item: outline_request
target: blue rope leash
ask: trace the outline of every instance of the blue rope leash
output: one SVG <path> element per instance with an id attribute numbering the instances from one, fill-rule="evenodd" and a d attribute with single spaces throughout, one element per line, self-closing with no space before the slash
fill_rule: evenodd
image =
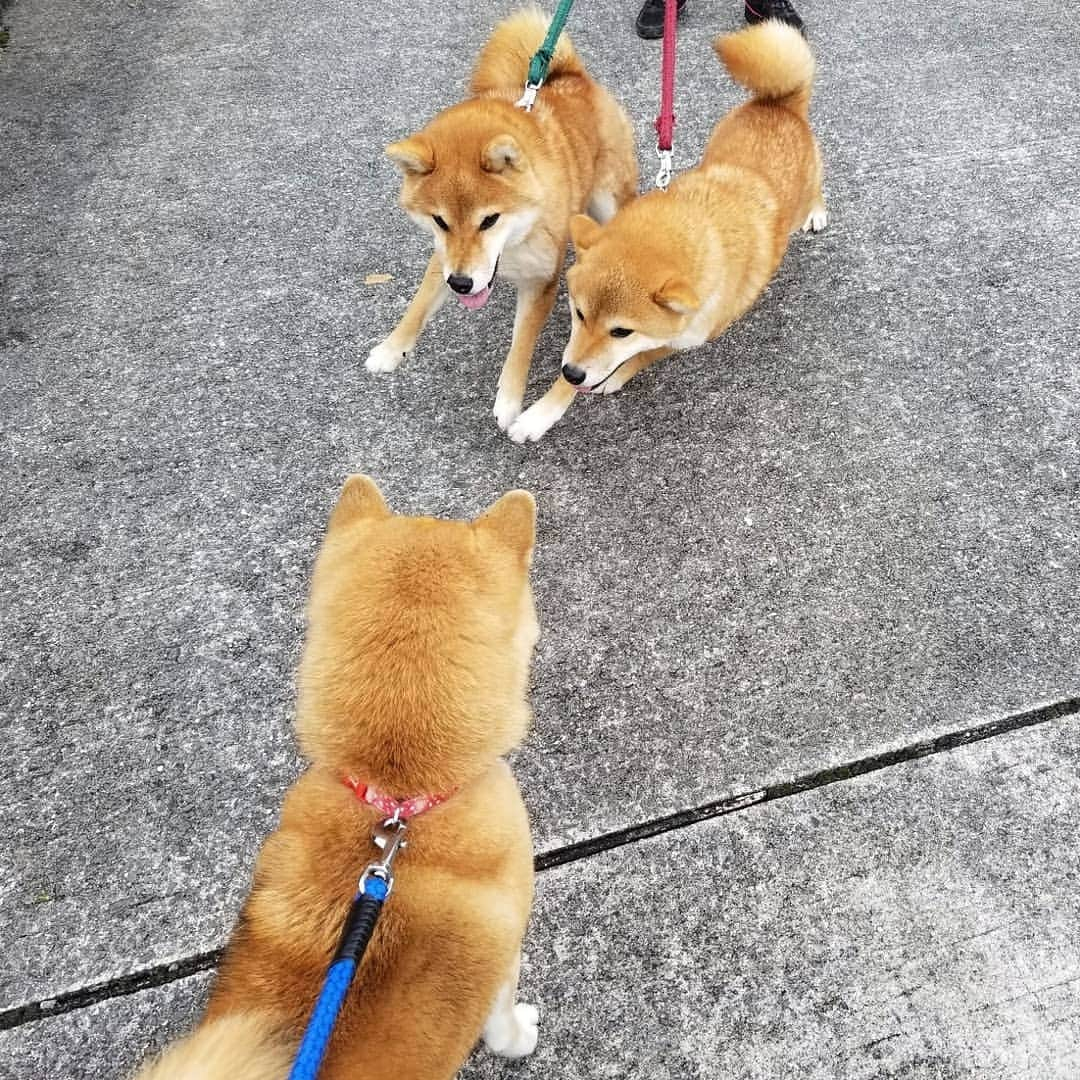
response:
<path id="1" fill-rule="evenodd" d="M 314 1080 L 317 1076 L 339 1013 L 356 970 L 356 962 L 350 959 L 343 959 L 332 965 L 327 974 L 289 1075 L 289 1080 Z"/>
<path id="2" fill-rule="evenodd" d="M 371 865 L 365 870 L 345 923 L 337 950 L 329 967 L 287 1080 L 316 1080 L 331 1039 L 335 1025 L 360 962 L 369 943 L 377 921 L 393 884 L 391 867 L 394 856 L 403 845 L 404 822 L 396 820 L 383 826 L 381 842 L 377 840 L 385 851 L 382 861 Z M 392 824 L 394 833 L 385 832 Z"/>

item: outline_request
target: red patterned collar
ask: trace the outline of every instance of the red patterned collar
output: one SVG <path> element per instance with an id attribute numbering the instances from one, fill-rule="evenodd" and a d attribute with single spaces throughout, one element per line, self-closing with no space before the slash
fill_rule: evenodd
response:
<path id="1" fill-rule="evenodd" d="M 344 784 L 352 790 L 358 799 L 376 808 L 388 818 L 396 817 L 405 822 L 445 802 L 453 795 L 454 791 L 443 794 L 423 794 L 399 801 L 369 785 L 350 776 L 343 779 Z"/>

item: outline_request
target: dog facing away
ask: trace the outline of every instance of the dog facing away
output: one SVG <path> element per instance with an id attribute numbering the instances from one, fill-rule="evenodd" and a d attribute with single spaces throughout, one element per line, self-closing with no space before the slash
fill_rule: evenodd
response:
<path id="1" fill-rule="evenodd" d="M 537 1011 L 515 1001 L 521 943 L 532 902 L 533 864 L 527 812 L 503 755 L 519 743 L 531 719 L 526 697 L 530 661 L 538 631 L 528 576 L 535 531 L 535 504 L 528 492 L 510 492 L 472 523 L 395 516 L 370 478 L 355 475 L 345 484 L 313 572 L 306 644 L 299 671 L 298 734 L 311 766 L 286 794 L 279 826 L 261 849 L 250 894 L 226 951 L 204 1018 L 197 1029 L 137 1075 L 144 1080 L 285 1080 L 365 865 L 380 857 L 371 836 L 385 815 L 357 794 L 364 786 L 402 799 L 420 794 L 449 797 L 410 821 L 394 885 L 333 1035 L 319 1080 L 450 1080 L 482 1034 L 490 1050 L 510 1057 L 530 1054 L 537 1041 Z"/>
<path id="2" fill-rule="evenodd" d="M 517 301 L 512 341 L 498 383 L 494 412 L 499 427 L 506 431 L 519 415 L 536 340 L 553 307 L 569 238 L 570 216 L 586 211 L 603 222 L 636 193 L 637 171 L 633 132 L 623 109 L 588 74 L 565 35 L 558 41 L 546 80 L 530 113 L 517 106 L 531 58 L 546 34 L 546 18 L 538 11 L 523 11 L 499 24 L 477 59 L 468 99 L 441 112 L 421 131 L 388 147 L 386 153 L 403 171 L 401 203 L 412 219 L 433 235 L 435 249 L 418 290 L 397 327 L 368 354 L 367 370 L 379 373 L 395 371 L 437 309 L 453 294 L 470 311 L 485 305 L 498 275 L 516 285 Z"/>
<path id="3" fill-rule="evenodd" d="M 826 225 L 820 153 L 807 119 L 815 59 L 800 32 L 782 22 L 768 21 L 716 39 L 714 47 L 733 78 L 752 92 L 752 99 L 733 110 L 715 127 L 700 166 L 679 176 L 666 192 L 656 190 L 624 206 L 604 228 L 581 215 L 570 223 L 577 261 L 567 272 L 572 328 L 560 376 L 549 392 L 522 414 L 510 432 L 515 441 L 539 440 L 564 413 L 577 393 L 613 394 L 641 370 L 674 351 L 695 347 L 718 335 L 750 308 L 779 266 L 794 228 L 817 231 Z"/>

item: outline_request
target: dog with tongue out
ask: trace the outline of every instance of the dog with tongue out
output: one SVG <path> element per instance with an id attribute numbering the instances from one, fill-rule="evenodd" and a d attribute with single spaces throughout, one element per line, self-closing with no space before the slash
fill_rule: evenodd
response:
<path id="1" fill-rule="evenodd" d="M 536 340 L 553 307 L 568 241 L 570 218 L 584 211 L 603 223 L 637 193 L 637 169 L 632 129 L 622 108 L 586 71 L 566 36 L 561 37 L 532 111 L 515 106 L 531 59 L 548 29 L 542 13 L 526 10 L 499 23 L 478 57 L 466 100 L 444 110 L 418 133 L 390 145 L 386 152 L 403 172 L 401 204 L 413 220 L 433 236 L 435 249 L 421 284 L 399 324 L 367 357 L 366 368 L 373 373 L 391 373 L 413 349 L 424 326 L 450 296 L 472 312 L 488 303 L 497 275 L 516 286 L 517 306 L 510 349 L 498 380 L 494 409 L 497 424 L 514 438 Z"/>

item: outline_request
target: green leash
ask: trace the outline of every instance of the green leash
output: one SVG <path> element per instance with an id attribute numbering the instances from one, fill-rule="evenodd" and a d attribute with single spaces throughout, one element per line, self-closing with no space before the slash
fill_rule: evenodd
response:
<path id="1" fill-rule="evenodd" d="M 524 92 L 516 105 L 530 112 L 539 90 L 547 76 L 557 42 L 563 30 L 573 4 L 573 0 L 561 0 L 550 24 L 546 37 L 538 50 L 531 59 Z"/>

